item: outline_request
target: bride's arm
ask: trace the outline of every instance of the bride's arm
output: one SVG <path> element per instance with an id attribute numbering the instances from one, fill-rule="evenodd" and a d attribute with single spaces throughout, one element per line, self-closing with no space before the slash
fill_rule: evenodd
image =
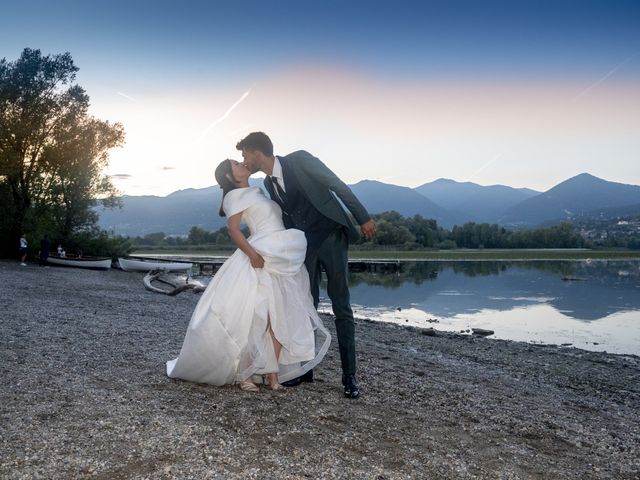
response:
<path id="1" fill-rule="evenodd" d="M 264 264 L 264 259 L 250 244 L 246 239 L 240 228 L 242 212 L 233 215 L 228 218 L 228 232 L 230 237 L 239 249 L 245 253 L 250 260 L 251 265 L 255 268 L 263 268 Z"/>

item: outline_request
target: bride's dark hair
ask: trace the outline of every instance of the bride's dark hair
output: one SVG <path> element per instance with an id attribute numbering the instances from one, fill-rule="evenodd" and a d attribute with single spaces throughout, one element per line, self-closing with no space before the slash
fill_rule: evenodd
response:
<path id="1" fill-rule="evenodd" d="M 220 216 L 224 217 L 225 213 L 223 207 L 224 198 L 228 192 L 237 188 L 238 188 L 237 181 L 233 175 L 231 159 L 226 159 L 218 165 L 215 171 L 215 178 L 223 193 L 219 213 Z"/>

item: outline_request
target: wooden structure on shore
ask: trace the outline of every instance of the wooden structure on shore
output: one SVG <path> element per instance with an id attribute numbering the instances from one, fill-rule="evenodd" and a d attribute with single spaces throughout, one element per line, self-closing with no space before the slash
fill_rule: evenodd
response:
<path id="1" fill-rule="evenodd" d="M 400 260 L 387 260 L 355 259 L 353 260 L 349 260 L 349 270 L 352 272 L 386 273 L 395 273 L 400 272 L 402 268 Z"/>
<path id="2" fill-rule="evenodd" d="M 353 259 L 355 260 L 349 260 L 349 271 L 359 273 L 365 272 L 372 273 L 399 273 L 402 269 L 402 263 L 398 260 Z M 192 271 L 192 275 L 213 276 L 227 259 L 223 257 L 209 258 L 194 258 L 186 259 L 176 256 L 169 259 L 175 261 L 188 261 L 193 264 Z M 165 261 L 169 258 L 133 257 L 129 258 L 138 258 L 150 261 Z"/>
<path id="3" fill-rule="evenodd" d="M 401 262 L 397 261 L 363 260 L 349 260 L 348 264 L 349 268 L 349 271 L 359 273 L 365 272 L 374 273 L 396 273 L 401 271 Z M 196 260 L 193 267 L 196 275 L 207 275 L 211 276 L 215 274 L 225 261 L 223 260 L 212 260 L 204 261 Z"/>

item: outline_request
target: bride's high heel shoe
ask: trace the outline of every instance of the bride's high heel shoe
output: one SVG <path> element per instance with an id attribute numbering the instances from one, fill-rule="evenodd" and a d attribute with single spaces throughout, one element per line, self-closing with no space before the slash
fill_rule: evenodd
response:
<path id="1" fill-rule="evenodd" d="M 239 386 L 242 391 L 255 393 L 259 392 L 259 387 L 251 381 L 246 380 L 239 383 Z"/>

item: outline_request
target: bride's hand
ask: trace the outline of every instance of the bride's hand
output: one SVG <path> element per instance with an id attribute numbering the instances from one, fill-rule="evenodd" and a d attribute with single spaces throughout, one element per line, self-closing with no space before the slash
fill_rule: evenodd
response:
<path id="1" fill-rule="evenodd" d="M 256 252 L 255 254 L 249 257 L 252 267 L 257 268 L 263 268 L 264 266 L 264 260 L 262 256 Z"/>

